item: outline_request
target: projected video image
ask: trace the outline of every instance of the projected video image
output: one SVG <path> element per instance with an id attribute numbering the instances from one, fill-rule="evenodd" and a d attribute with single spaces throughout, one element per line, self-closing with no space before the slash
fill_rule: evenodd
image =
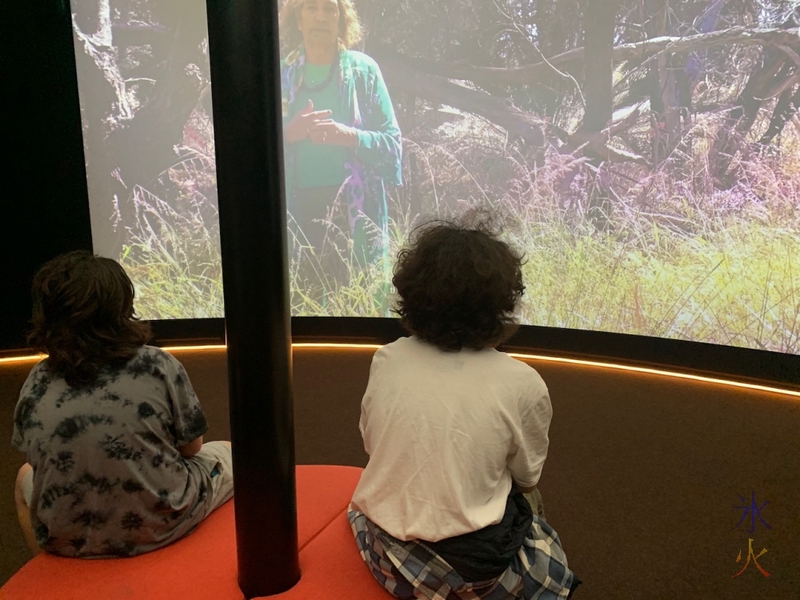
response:
<path id="1" fill-rule="evenodd" d="M 798 354 L 800 345 L 800 4 L 795 0 L 406 0 L 289 0 L 281 2 L 282 90 L 293 315 L 390 316 L 392 259 L 416 224 L 432 217 L 449 217 L 482 205 L 503 219 L 508 240 L 525 252 L 525 299 L 520 318 L 526 324 L 666 337 Z M 72 0 L 73 17 L 95 250 L 121 260 L 136 285 L 139 314 L 150 319 L 220 317 L 223 311 L 208 48 L 204 0 Z"/>

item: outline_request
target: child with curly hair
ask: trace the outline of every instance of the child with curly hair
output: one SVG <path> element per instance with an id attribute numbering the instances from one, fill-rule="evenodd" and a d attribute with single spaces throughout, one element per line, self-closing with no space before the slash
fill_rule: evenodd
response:
<path id="1" fill-rule="evenodd" d="M 28 460 L 19 471 L 14 492 L 19 520 L 30 549 L 74 557 L 132 556 L 160 548 L 184 536 L 234 493 L 230 443 L 224 442 L 202 443 L 208 424 L 183 366 L 167 352 L 145 344 L 151 336 L 149 326 L 134 317 L 134 287 L 119 263 L 81 250 L 55 258 L 40 268 L 33 281 L 33 328 L 29 341 L 34 348 L 49 355 L 33 368 L 22 388 L 16 408 L 12 443 Z"/>
<path id="2" fill-rule="evenodd" d="M 568 598 L 581 581 L 571 572 L 556 532 L 544 521 L 537 486 L 547 452 L 552 409 L 547 387 L 535 369 L 495 349 L 517 329 L 512 319 L 524 290 L 521 271 L 522 257 L 501 241 L 485 218 L 476 225 L 434 222 L 415 230 L 410 247 L 400 251 L 393 280 L 399 299 L 396 311 L 411 336 L 386 345 L 375 353 L 362 406 L 360 427 L 369 460 L 352 499 L 349 516 L 360 553 L 378 581 L 397 598 L 476 599 Z"/>

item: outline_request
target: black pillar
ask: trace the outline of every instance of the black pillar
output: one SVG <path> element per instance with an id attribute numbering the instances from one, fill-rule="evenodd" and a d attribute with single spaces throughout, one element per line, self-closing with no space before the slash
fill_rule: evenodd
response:
<path id="1" fill-rule="evenodd" d="M 287 237 L 283 180 L 281 112 L 277 2 L 262 0 L 207 0 L 210 54 L 225 305 L 229 387 L 235 487 L 236 529 L 240 586 L 246 598 L 276 594 L 291 588 L 299 579 L 291 370 L 291 340 L 287 264 Z"/>

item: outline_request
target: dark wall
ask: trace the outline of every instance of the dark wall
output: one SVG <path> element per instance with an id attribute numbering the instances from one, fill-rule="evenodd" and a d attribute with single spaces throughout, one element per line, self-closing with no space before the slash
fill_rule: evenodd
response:
<path id="1" fill-rule="evenodd" d="M 0 328 L 0 348 L 23 347 L 30 313 L 30 283 L 33 275 L 42 263 L 59 254 L 74 249 L 91 249 L 91 236 L 80 119 L 80 112 L 68 0 L 38 0 L 34 2 L 4 2 L 2 21 L 3 55 L 4 106 L 0 113 L 4 120 L 3 197 L 0 203 L 0 242 L 3 248 L 0 275 L 2 282 Z"/>

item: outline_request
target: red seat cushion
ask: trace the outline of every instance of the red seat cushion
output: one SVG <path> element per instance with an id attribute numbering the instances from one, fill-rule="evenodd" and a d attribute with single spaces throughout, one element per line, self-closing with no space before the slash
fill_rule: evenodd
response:
<path id="1" fill-rule="evenodd" d="M 69 559 L 43 553 L 30 561 L 0 589 L 0 600 L 25 600 L 56 597 L 60 600 L 115 599 L 178 600 L 186 599 L 239 600 L 243 597 L 238 587 L 233 504 L 232 500 L 214 512 L 190 535 L 163 549 L 133 558 L 94 560 Z M 380 594 L 374 598 L 391 598 L 372 578 L 359 556 L 346 521 L 346 508 L 360 476 L 361 468 L 335 466 L 297 466 L 298 537 L 303 578 L 289 594 L 308 588 L 312 596 L 294 595 L 289 598 L 315 598 L 324 578 L 329 580 L 326 598 L 351 597 L 370 599 L 370 595 L 352 595 L 353 586 L 372 585 Z M 345 581 L 342 574 L 349 574 L 365 581 Z"/>
<path id="2" fill-rule="evenodd" d="M 309 544 L 301 551 L 299 556 L 302 575 L 300 582 L 287 592 L 269 597 L 281 600 L 335 600 L 342 599 L 373 600 L 392 600 L 393 596 L 376 581 L 358 553 L 345 510 Z"/>
<path id="3" fill-rule="evenodd" d="M 296 473 L 298 524 L 298 545 L 301 550 L 348 506 L 363 469 L 354 467 L 340 466 L 297 466 Z"/>

